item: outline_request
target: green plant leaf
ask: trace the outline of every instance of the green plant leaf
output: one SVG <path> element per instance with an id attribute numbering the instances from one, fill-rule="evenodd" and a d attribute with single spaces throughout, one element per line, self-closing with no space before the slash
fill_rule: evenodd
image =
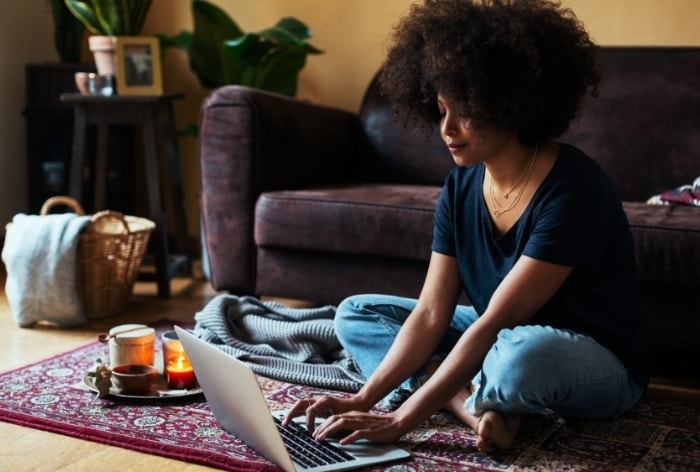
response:
<path id="1" fill-rule="evenodd" d="M 193 0 L 192 5 L 194 29 L 190 46 L 188 51 L 190 56 L 190 65 L 204 87 L 211 88 L 226 85 L 239 75 L 240 69 L 236 63 L 228 60 L 223 44 L 226 39 L 242 37 L 243 32 L 233 20 L 221 9 L 205 1 L 199 0 Z"/>
<path id="2" fill-rule="evenodd" d="M 304 66 L 306 62 L 306 53 L 297 49 L 277 49 L 266 56 L 258 72 L 254 86 L 266 90 L 273 91 L 290 96 L 295 96 L 297 89 L 299 72 Z"/>
<path id="3" fill-rule="evenodd" d="M 125 16 L 127 23 L 125 29 L 126 30 L 125 34 L 130 35 L 136 35 L 140 34 L 152 2 L 152 0 L 129 0 L 128 3 L 128 15 Z M 128 0 L 121 0 L 123 2 Z"/>
<path id="4" fill-rule="evenodd" d="M 248 33 L 239 38 L 225 41 L 223 45 L 228 61 L 236 64 L 237 76 L 231 77 L 229 83 L 233 83 L 251 86 L 255 86 L 261 62 L 273 46 L 271 43 L 263 41 L 261 37 L 254 33 Z"/>
<path id="5" fill-rule="evenodd" d="M 305 24 L 293 17 L 288 17 L 281 20 L 271 28 L 266 29 L 259 33 L 263 37 L 267 40 L 279 44 L 285 44 L 292 45 L 301 49 L 308 54 L 321 54 L 323 51 L 317 49 L 308 43 L 312 36 L 311 30 Z"/>
<path id="6" fill-rule="evenodd" d="M 279 21 L 276 25 L 261 32 L 261 34 L 271 41 L 279 43 L 286 43 L 300 45 L 307 41 L 311 38 L 311 33 L 307 26 L 294 18 L 286 18 Z"/>
<path id="7" fill-rule="evenodd" d="M 307 43 L 312 36 L 310 29 L 302 22 L 294 18 L 284 18 L 275 25 L 258 33 L 245 33 L 238 26 L 223 10 L 204 0 L 192 0 L 192 7 L 194 30 L 190 35 L 183 31 L 177 36 L 161 40 L 163 45 L 185 48 L 190 56 L 190 68 L 197 75 L 202 86 L 208 88 L 214 88 L 230 84 L 241 84 L 294 96 L 296 92 L 298 72 L 304 67 L 307 54 L 319 54 L 323 52 Z"/>
<path id="8" fill-rule="evenodd" d="M 189 49 L 192 41 L 192 32 L 188 31 L 182 31 L 174 36 L 158 35 L 160 48 L 163 52 L 169 48 L 177 48 L 187 50 Z"/>
<path id="9" fill-rule="evenodd" d="M 295 18 L 291 17 L 285 17 L 280 20 L 275 26 L 283 29 L 289 32 L 301 42 L 309 41 L 313 36 L 311 31 L 306 24 Z"/>
<path id="10" fill-rule="evenodd" d="M 83 23 L 76 18 L 66 5 L 65 0 L 48 0 L 51 9 L 54 27 L 54 36 L 53 34 L 55 48 L 59 56 L 61 62 L 67 62 L 76 63 L 80 61 L 81 44 L 85 29 Z"/>
<path id="11" fill-rule="evenodd" d="M 81 21 L 90 32 L 100 35 L 104 33 L 102 24 L 99 21 L 91 4 L 89 6 L 87 2 L 77 0 L 65 0 L 66 5 L 74 16 Z"/>
<path id="12" fill-rule="evenodd" d="M 64 0 L 74 16 L 80 20 L 88 30 L 97 35 L 138 35 L 141 31 L 152 0 L 91 0 L 87 1 L 77 0 Z"/>
<path id="13" fill-rule="evenodd" d="M 101 23 L 107 35 L 115 36 L 121 34 L 125 34 L 125 20 L 123 16 L 125 12 L 120 10 L 120 0 L 93 0 L 93 2 L 97 16 Z"/>
<path id="14" fill-rule="evenodd" d="M 223 48 L 229 58 L 240 60 L 245 60 L 246 57 L 255 54 L 254 50 L 260 41 L 260 36 L 254 33 L 248 33 L 236 38 L 223 41 Z"/>

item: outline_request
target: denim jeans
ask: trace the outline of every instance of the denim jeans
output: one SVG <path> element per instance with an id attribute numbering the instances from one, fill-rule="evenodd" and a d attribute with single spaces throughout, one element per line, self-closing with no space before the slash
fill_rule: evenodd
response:
<path id="1" fill-rule="evenodd" d="M 476 390 L 465 403 L 466 410 L 473 415 L 480 415 L 489 409 L 505 414 L 531 413 L 548 409 L 556 412 L 563 416 L 590 419 L 614 418 L 630 408 L 641 396 L 643 388 L 633 382 L 624 366 L 613 353 L 588 336 L 570 331 L 535 325 L 526 325 L 501 330 L 495 343 L 485 357 L 481 369 L 471 381 Z M 353 357 L 364 376 L 369 377 L 385 356 L 402 325 L 417 303 L 414 299 L 382 295 L 358 295 L 345 300 L 338 306 L 335 319 L 336 331 L 342 345 Z M 459 305 L 434 355 L 445 357 L 454 346 L 464 331 L 478 318 L 472 306 Z M 415 390 L 421 383 L 419 372 L 396 389 L 390 401 Z"/>

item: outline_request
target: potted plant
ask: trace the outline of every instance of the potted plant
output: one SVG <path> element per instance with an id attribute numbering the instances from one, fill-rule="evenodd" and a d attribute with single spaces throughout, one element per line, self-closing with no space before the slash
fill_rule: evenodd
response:
<path id="1" fill-rule="evenodd" d="M 124 35 L 136 35 L 140 33 L 152 0 L 65 0 L 65 4 L 71 12 L 93 35 L 88 38 L 90 49 L 93 53 L 98 73 L 103 75 L 114 74 L 114 37 Z"/>
<path id="2" fill-rule="evenodd" d="M 230 84 L 242 84 L 291 96 L 296 94 L 299 71 L 305 66 L 307 54 L 319 54 L 323 52 L 307 43 L 312 36 L 311 30 L 301 21 L 290 17 L 282 19 L 272 27 L 256 33 L 246 33 L 221 9 L 204 0 L 192 0 L 192 8 L 194 28 L 192 32 L 184 31 L 172 38 L 161 38 L 161 43 L 165 46 L 176 46 L 186 50 L 190 59 L 190 66 L 204 88 L 213 88 Z"/>

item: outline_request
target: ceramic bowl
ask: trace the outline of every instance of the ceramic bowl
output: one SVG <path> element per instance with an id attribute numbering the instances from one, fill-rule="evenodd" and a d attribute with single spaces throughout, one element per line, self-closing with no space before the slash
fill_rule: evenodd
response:
<path id="1" fill-rule="evenodd" d="M 112 369 L 111 378 L 113 384 L 122 394 L 137 395 L 146 395 L 150 394 L 158 375 L 156 368 L 150 365 L 134 364 L 129 364 L 116 367 Z"/>

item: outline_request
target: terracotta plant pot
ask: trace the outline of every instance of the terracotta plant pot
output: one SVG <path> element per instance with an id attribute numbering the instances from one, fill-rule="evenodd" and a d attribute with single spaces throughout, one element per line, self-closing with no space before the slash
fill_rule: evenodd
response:
<path id="1" fill-rule="evenodd" d="M 90 36 L 88 39 L 90 51 L 93 53 L 95 64 L 99 75 L 113 75 L 115 72 L 115 38 L 111 36 Z"/>

